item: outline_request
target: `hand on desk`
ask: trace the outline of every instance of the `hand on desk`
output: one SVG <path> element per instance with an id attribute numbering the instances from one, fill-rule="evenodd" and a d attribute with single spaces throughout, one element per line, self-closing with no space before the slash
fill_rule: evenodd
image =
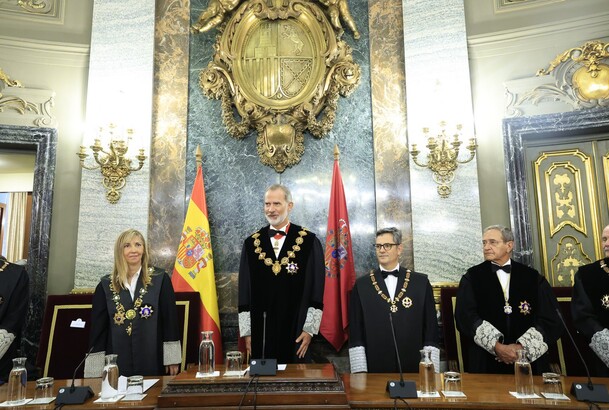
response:
<path id="1" fill-rule="evenodd" d="M 303 331 L 300 336 L 296 339 L 296 343 L 301 343 L 297 351 L 297 357 L 302 359 L 305 355 L 312 338 L 310 334 L 305 331 Z"/>

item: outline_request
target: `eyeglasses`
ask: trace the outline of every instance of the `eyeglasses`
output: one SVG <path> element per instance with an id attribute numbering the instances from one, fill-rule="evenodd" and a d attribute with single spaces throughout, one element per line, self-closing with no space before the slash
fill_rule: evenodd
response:
<path id="1" fill-rule="evenodd" d="M 393 246 L 397 246 L 400 244 L 392 243 L 385 243 L 383 244 L 375 244 L 373 245 L 376 250 L 379 251 L 380 251 L 382 247 L 385 251 L 387 251 L 392 250 Z"/>
<path id="2" fill-rule="evenodd" d="M 500 241 L 492 239 L 493 240 L 483 240 L 482 243 L 483 246 L 486 246 L 487 244 L 493 247 L 497 246 L 500 243 L 506 242 L 502 240 L 500 240 Z"/>

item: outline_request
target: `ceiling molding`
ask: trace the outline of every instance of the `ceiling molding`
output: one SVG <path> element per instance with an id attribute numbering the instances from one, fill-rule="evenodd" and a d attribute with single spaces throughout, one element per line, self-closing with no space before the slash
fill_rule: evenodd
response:
<path id="1" fill-rule="evenodd" d="M 65 0 L 5 0 L 0 2 L 0 21 L 8 19 L 12 21 L 18 20 L 24 22 L 33 22 L 37 24 L 43 23 L 52 24 L 58 24 L 63 25 L 65 16 Z"/>
<path id="2" fill-rule="evenodd" d="M 502 14 L 508 12 L 513 12 L 520 11 L 537 7 L 545 6 L 552 3 L 562 2 L 565 0 L 494 0 L 494 14 Z"/>
<path id="3" fill-rule="evenodd" d="M 551 47 L 565 39 L 571 38 L 575 41 L 599 39 L 609 36 L 609 12 L 589 17 L 583 17 L 518 29 L 501 31 L 484 35 L 468 36 L 468 44 L 471 58 L 479 58 L 517 53 L 528 50 L 537 50 L 546 45 Z M 534 37 L 536 41 L 529 41 Z"/>
<path id="4" fill-rule="evenodd" d="M 10 56 L 13 61 L 36 64 L 40 64 L 63 65 L 73 67 L 87 67 L 89 63 L 90 46 L 86 44 L 65 43 L 44 41 L 4 36 L 0 36 L 0 55 L 6 56 Z M 3 54 L 2 50 L 8 51 Z"/>

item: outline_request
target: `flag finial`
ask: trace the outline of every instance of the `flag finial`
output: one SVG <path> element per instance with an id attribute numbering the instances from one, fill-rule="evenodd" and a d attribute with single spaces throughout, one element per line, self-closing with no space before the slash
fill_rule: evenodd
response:
<path id="1" fill-rule="evenodd" d="M 197 167 L 202 166 L 202 152 L 199 144 L 197 147 L 195 155 L 196 159 Z"/>
<path id="2" fill-rule="evenodd" d="M 334 151 L 334 158 L 335 160 L 339 160 L 340 154 L 340 152 L 337 144 L 335 144 Z"/>

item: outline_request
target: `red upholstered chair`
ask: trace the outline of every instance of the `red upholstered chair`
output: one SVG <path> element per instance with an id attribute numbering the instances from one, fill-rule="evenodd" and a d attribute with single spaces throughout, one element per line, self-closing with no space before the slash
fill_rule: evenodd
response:
<path id="1" fill-rule="evenodd" d="M 48 295 L 36 364 L 41 368 L 43 376 L 51 376 L 57 379 L 71 379 L 76 368 L 83 359 L 88 351 L 92 293 L 84 294 L 54 295 Z M 200 294 L 193 292 L 177 292 L 176 301 L 183 354 L 182 370 L 186 368 L 184 364 L 197 362 L 199 337 L 198 329 L 200 317 Z M 76 378 L 83 378 L 83 367 L 76 372 Z M 79 320 L 84 323 L 84 327 L 73 326 L 72 323 Z"/>

